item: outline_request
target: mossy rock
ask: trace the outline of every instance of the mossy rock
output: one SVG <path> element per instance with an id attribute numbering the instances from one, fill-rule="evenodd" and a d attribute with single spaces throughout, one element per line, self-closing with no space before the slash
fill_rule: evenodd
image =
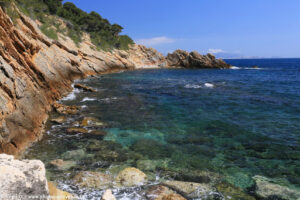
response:
<path id="1" fill-rule="evenodd" d="M 224 196 L 225 200 L 230 200 L 234 199 L 243 200 L 255 200 L 255 198 L 245 193 L 243 190 L 232 185 L 224 182 L 220 183 L 215 186 L 218 192 L 222 194 Z"/>

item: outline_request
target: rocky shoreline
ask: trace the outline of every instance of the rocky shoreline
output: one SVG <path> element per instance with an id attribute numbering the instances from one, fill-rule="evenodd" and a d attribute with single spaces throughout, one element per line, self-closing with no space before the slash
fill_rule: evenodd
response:
<path id="1" fill-rule="evenodd" d="M 202 56 L 194 52 L 187 56 L 188 53 L 181 51 L 177 51 L 165 57 L 154 49 L 138 45 L 132 45 L 128 51 L 115 50 L 110 52 L 97 51 L 95 46 L 92 44 L 88 35 L 84 35 L 84 39 L 79 48 L 71 39 L 58 33 L 58 40 L 52 40 L 46 37 L 38 28 L 39 21 L 34 21 L 21 13 L 16 7 L 14 11 L 20 16 L 14 24 L 7 14 L 0 8 L 0 101 L 0 153 L 5 153 L 17 156 L 20 156 L 28 146 L 42 137 L 45 124 L 48 117 L 48 112 L 52 110 L 52 106 L 56 101 L 69 93 L 72 89 L 71 85 L 74 80 L 92 75 L 114 72 L 121 70 L 129 70 L 145 68 L 188 67 L 194 66 L 200 68 L 227 68 L 231 67 L 223 61 L 215 59 L 212 55 Z"/>

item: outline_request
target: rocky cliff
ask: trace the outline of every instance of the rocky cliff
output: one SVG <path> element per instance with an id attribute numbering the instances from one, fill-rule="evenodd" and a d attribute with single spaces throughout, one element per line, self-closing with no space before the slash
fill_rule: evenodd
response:
<path id="1" fill-rule="evenodd" d="M 140 45 L 132 45 L 128 51 L 114 50 L 110 52 L 100 51 L 92 44 L 88 34 L 83 35 L 83 42 L 77 46 L 70 38 L 58 33 L 58 40 L 52 40 L 48 38 L 40 31 L 39 26 L 40 22 L 34 21 L 21 13 L 16 7 L 14 11 L 18 16 L 13 22 L 4 11 L 0 8 L 0 153 L 5 153 L 14 155 L 18 155 L 28 146 L 41 137 L 43 128 L 48 117 L 47 113 L 51 110 L 54 102 L 70 92 L 72 89 L 71 85 L 74 80 L 79 78 L 83 78 L 89 75 L 111 72 L 118 70 L 129 70 L 141 68 L 178 67 L 225 68 L 229 67 L 226 63 L 220 60 L 216 60 L 212 55 L 202 56 L 195 52 L 189 53 L 182 51 L 177 51 L 165 57 L 154 49 L 145 47 Z"/>
<path id="2" fill-rule="evenodd" d="M 169 67 L 173 67 L 194 68 L 219 68 L 223 69 L 230 68 L 230 65 L 225 62 L 221 59 L 216 59 L 214 55 L 210 54 L 204 55 L 200 55 L 198 52 L 194 51 L 189 53 L 189 52 L 181 50 L 177 50 L 172 53 L 169 53 L 166 58 Z"/>
<path id="3" fill-rule="evenodd" d="M 90 41 L 87 34 L 79 49 L 70 38 L 59 35 L 58 41 L 51 40 L 41 33 L 36 22 L 17 11 L 17 9 L 14 11 L 19 13 L 19 17 L 14 24 L 0 7 L 0 152 L 16 155 L 24 150 L 30 143 L 39 139 L 47 118 L 47 114 L 51 109 L 51 105 L 57 100 L 68 93 L 72 90 L 71 84 L 74 79 L 81 78 L 91 75 L 117 70 L 124 70 L 148 67 L 166 66 L 166 61 L 164 57 L 154 49 L 149 49 L 143 46 L 135 45 L 131 47 L 128 51 L 122 51 L 116 50 L 111 52 L 97 51 Z"/>

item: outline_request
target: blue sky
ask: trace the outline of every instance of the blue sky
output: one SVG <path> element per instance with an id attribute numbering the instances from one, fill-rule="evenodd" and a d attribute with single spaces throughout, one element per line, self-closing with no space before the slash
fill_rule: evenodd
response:
<path id="1" fill-rule="evenodd" d="M 226 57 L 254 56 L 263 57 L 300 57 L 300 0 L 69 0 L 85 11 L 97 11 L 105 18 L 109 19 L 113 23 L 118 23 L 124 27 L 123 33 L 129 35 L 138 43 L 142 43 L 149 47 L 153 47 L 165 54 L 178 48 L 190 51 L 195 49 L 201 53 L 213 52 Z"/>

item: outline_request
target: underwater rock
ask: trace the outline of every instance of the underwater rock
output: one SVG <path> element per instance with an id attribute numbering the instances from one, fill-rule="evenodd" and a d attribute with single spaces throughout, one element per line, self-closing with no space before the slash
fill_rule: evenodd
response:
<path id="1" fill-rule="evenodd" d="M 215 186 L 218 192 L 222 194 L 224 196 L 225 200 L 236 199 L 251 200 L 255 200 L 255 198 L 243 192 L 244 191 L 230 184 L 222 182 L 223 183 L 220 183 Z"/>
<path id="2" fill-rule="evenodd" d="M 96 92 L 96 90 L 90 87 L 80 84 L 76 84 L 75 83 L 74 88 L 81 89 L 88 92 Z"/>
<path id="3" fill-rule="evenodd" d="M 88 132 L 88 130 L 84 128 L 83 128 L 71 127 L 73 128 L 68 128 L 67 131 L 67 133 L 72 134 L 78 134 L 76 133 L 87 134 Z"/>
<path id="4" fill-rule="evenodd" d="M 48 199 L 49 194 L 47 181 L 46 176 L 46 171 L 44 165 L 41 161 L 37 160 L 15 160 L 13 156 L 8 155 L 4 154 L 0 154 L 0 199 L 17 199 L 26 200 L 33 196 L 39 196 L 41 200 Z"/>
<path id="5" fill-rule="evenodd" d="M 78 113 L 79 109 L 77 106 L 68 106 L 61 104 L 57 103 L 55 103 L 54 102 L 53 107 L 55 110 L 57 112 L 61 114 L 73 115 Z"/>
<path id="6" fill-rule="evenodd" d="M 162 169 L 162 168 L 166 169 L 168 165 L 169 160 L 165 159 L 166 160 L 161 159 L 163 160 L 138 160 L 137 163 L 137 167 L 142 170 L 147 171 L 155 171 L 157 167 L 158 168 Z"/>
<path id="7" fill-rule="evenodd" d="M 118 174 L 115 180 L 116 182 L 117 183 L 123 186 L 128 187 L 143 185 L 147 180 L 147 175 L 138 169 L 131 167 L 123 170 Z"/>
<path id="8" fill-rule="evenodd" d="M 260 196 L 258 197 L 267 198 L 273 196 L 273 197 L 276 196 L 283 199 L 294 200 L 299 200 L 300 194 L 300 190 L 292 189 L 285 186 L 280 185 L 275 183 L 271 179 L 261 176 L 257 175 L 252 178 L 255 180 L 256 184 L 256 195 Z"/>
<path id="9" fill-rule="evenodd" d="M 151 187 L 147 190 L 146 195 L 147 199 L 152 200 L 186 200 L 182 196 L 178 194 L 174 191 L 164 186 L 160 185 L 156 185 Z"/>
<path id="10" fill-rule="evenodd" d="M 102 136 L 103 137 L 107 135 L 107 132 L 106 132 L 102 130 L 94 130 L 88 133 L 88 134 L 96 136 Z"/>
<path id="11" fill-rule="evenodd" d="M 64 116 L 59 116 L 59 117 L 51 119 L 51 122 L 58 123 L 56 124 L 61 124 L 65 122 L 66 121 L 66 117 Z"/>
<path id="12" fill-rule="evenodd" d="M 48 182 L 48 187 L 50 196 L 50 200 L 70 200 L 74 199 L 74 196 L 73 195 L 69 193 L 58 189 L 54 183 L 52 182 Z"/>
<path id="13" fill-rule="evenodd" d="M 81 187 L 88 188 L 101 189 L 101 190 L 110 188 L 112 185 L 112 178 L 110 175 L 99 172 L 88 171 L 84 171 L 80 172 L 72 178 L 73 182 Z"/>
<path id="14" fill-rule="evenodd" d="M 85 127 L 104 127 L 106 124 L 95 118 L 91 117 L 86 117 L 81 121 L 80 126 Z"/>
<path id="15" fill-rule="evenodd" d="M 84 150 L 83 149 L 80 149 L 76 150 L 68 151 L 62 154 L 62 158 L 68 160 L 78 160 L 82 159 L 86 157 L 86 154 Z"/>
<path id="16" fill-rule="evenodd" d="M 172 189 L 181 194 L 185 197 L 190 198 L 197 198 L 206 199 L 211 195 L 214 190 L 214 188 L 207 184 L 196 183 L 192 182 L 173 181 L 165 181 L 161 184 Z"/>
<path id="17" fill-rule="evenodd" d="M 76 166 L 76 162 L 74 161 L 65 161 L 61 159 L 56 159 L 58 160 L 52 160 L 49 164 L 53 167 L 54 167 L 59 170 L 63 170 L 61 171 L 67 170 L 71 168 Z"/>
<path id="18" fill-rule="evenodd" d="M 101 199 L 102 200 L 116 200 L 115 196 L 113 195 L 111 190 L 109 189 L 105 191 Z"/>

